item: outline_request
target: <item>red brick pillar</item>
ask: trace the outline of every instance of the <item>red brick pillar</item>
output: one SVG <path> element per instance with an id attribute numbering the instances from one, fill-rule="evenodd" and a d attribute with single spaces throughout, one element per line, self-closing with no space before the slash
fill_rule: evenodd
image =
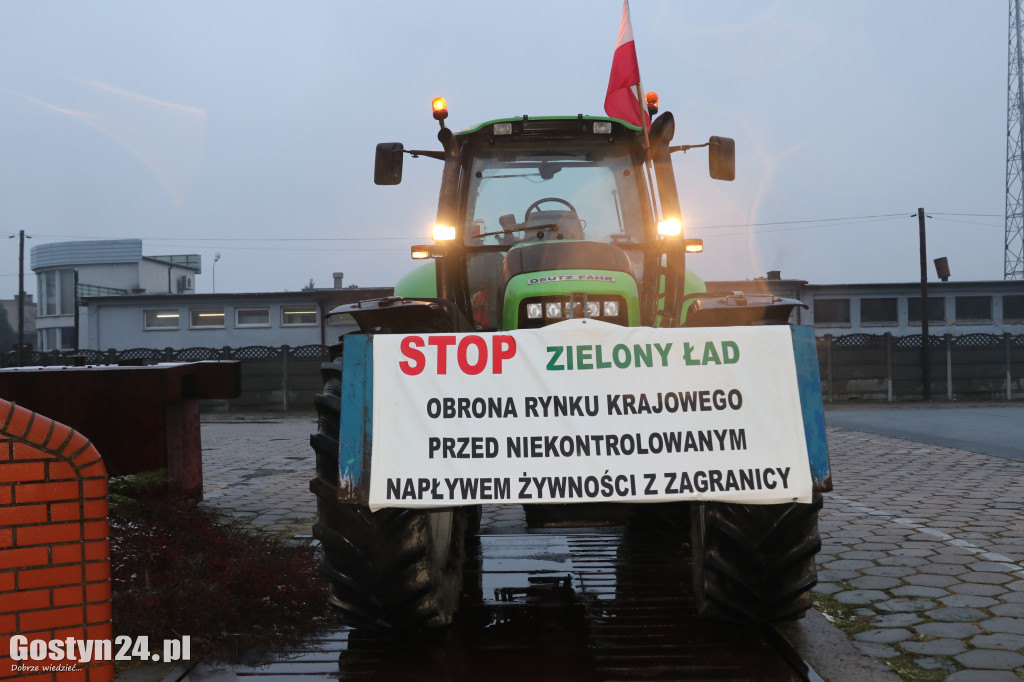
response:
<path id="1" fill-rule="evenodd" d="M 64 656 L 60 661 L 47 645 L 48 660 L 12 660 L 11 639 L 19 634 L 32 641 L 99 640 L 112 640 L 107 474 L 99 453 L 85 437 L 66 426 L 0 399 L 0 679 L 12 677 L 25 680 L 105 682 L 114 678 L 112 661 L 81 662 Z"/>

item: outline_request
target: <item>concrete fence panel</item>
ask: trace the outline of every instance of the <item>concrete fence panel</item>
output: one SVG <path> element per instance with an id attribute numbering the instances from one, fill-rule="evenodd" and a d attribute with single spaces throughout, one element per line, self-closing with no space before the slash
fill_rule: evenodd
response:
<path id="1" fill-rule="evenodd" d="M 832 338 L 832 360 L 831 375 L 833 383 L 833 398 L 839 400 L 855 397 L 878 399 L 886 399 L 888 391 L 888 385 L 885 337 L 877 335 L 856 334 Z"/>
<path id="2" fill-rule="evenodd" d="M 952 376 L 952 393 L 962 399 L 997 400 L 1006 396 L 1006 356 L 1004 339 L 1000 336 L 989 334 L 972 334 L 950 338 L 950 355 L 950 366 L 957 369 Z"/>
<path id="3" fill-rule="evenodd" d="M 920 399 L 922 394 L 922 346 L 920 334 L 892 338 L 893 398 L 899 400 L 907 400 Z M 947 366 L 946 345 L 942 337 L 930 335 L 928 349 L 929 386 L 932 398 L 944 398 L 947 394 Z"/>

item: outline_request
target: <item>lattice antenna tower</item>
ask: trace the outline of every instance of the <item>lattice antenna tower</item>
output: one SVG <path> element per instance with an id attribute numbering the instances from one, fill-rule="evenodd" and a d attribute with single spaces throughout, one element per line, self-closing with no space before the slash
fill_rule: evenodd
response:
<path id="1" fill-rule="evenodd" d="M 1022 0 L 1009 0 L 1009 27 L 1007 143 L 1004 280 L 1024 279 L 1024 176 L 1024 78 L 1022 63 Z"/>

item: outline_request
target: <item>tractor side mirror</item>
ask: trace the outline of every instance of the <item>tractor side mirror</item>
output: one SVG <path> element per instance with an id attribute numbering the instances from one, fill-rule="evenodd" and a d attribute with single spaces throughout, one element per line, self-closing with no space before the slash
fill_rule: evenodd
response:
<path id="1" fill-rule="evenodd" d="M 709 140 L 709 172 L 712 179 L 731 181 L 735 179 L 735 142 L 732 138 L 713 136 Z"/>
<path id="2" fill-rule="evenodd" d="M 401 182 L 404 157 L 402 143 L 378 143 L 376 147 L 376 153 L 374 173 L 374 182 L 378 185 L 396 185 Z"/>

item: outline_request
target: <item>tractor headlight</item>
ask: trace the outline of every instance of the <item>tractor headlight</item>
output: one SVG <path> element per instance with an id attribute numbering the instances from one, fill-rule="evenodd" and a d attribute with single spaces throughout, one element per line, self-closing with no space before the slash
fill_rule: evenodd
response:
<path id="1" fill-rule="evenodd" d="M 456 239 L 456 228 L 453 226 L 441 224 L 434 224 L 432 231 L 432 236 L 434 240 L 439 242 L 444 241 L 450 241 Z"/>
<path id="2" fill-rule="evenodd" d="M 587 317 L 591 318 L 595 318 L 599 316 L 601 307 L 599 302 L 595 301 L 592 302 L 588 301 L 586 305 Z"/>
<path id="3" fill-rule="evenodd" d="M 679 237 L 682 233 L 682 224 L 678 219 L 668 218 L 667 219 L 660 221 L 657 226 L 657 233 L 662 236 L 667 237 Z"/>
<path id="4" fill-rule="evenodd" d="M 617 317 L 619 314 L 619 302 L 613 300 L 603 302 L 603 310 L 604 316 L 609 317 Z"/>
<path id="5" fill-rule="evenodd" d="M 561 318 L 562 314 L 562 310 L 560 302 L 549 302 L 545 304 L 545 316 L 548 318 Z"/>
<path id="6" fill-rule="evenodd" d="M 543 314 L 543 307 L 541 303 L 528 303 L 526 306 L 527 317 L 530 319 L 538 319 L 542 318 Z"/>

